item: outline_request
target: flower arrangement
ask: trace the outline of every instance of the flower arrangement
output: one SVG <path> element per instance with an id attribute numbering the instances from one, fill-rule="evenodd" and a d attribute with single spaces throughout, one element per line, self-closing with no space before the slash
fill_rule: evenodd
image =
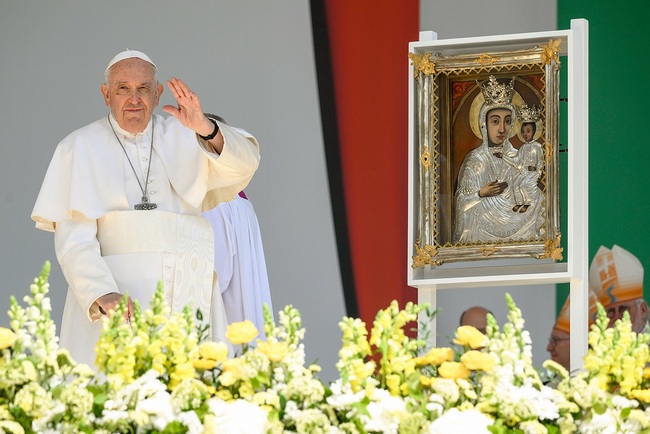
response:
<path id="1" fill-rule="evenodd" d="M 30 287 L 24 308 L 12 297 L 9 313 L 11 329 L 0 328 L 0 433 L 303 433 L 353 434 L 466 433 L 523 434 L 551 433 L 650 433 L 650 335 L 635 335 L 627 317 L 610 329 L 602 306 L 589 336 L 590 347 L 583 370 L 573 376 L 550 360 L 544 366 L 554 377 L 555 388 L 547 386 L 532 365 L 531 342 L 520 311 L 508 294 L 509 320 L 501 328 L 490 315 L 485 336 L 472 327 L 458 327 L 453 347 L 428 348 L 424 339 L 409 337 L 406 328 L 428 312 L 427 306 L 409 303 L 401 310 L 396 302 L 378 313 L 370 329 L 359 319 L 345 318 L 340 322 L 342 341 L 337 368 L 341 377 L 328 385 L 318 379 L 319 366 L 305 364 L 304 333 L 299 312 L 289 305 L 279 312 L 277 325 L 267 308 L 264 331 L 267 339 L 257 339 L 258 331 L 251 322 L 232 323 L 226 333 L 229 343 L 205 341 L 205 326 L 187 309 L 180 313 L 170 313 L 160 288 L 146 311 L 137 306 L 130 325 L 119 320 L 124 306 L 104 322 L 104 330 L 97 345 L 96 371 L 73 361 L 67 351 L 59 348 L 48 296 L 49 262 Z"/>

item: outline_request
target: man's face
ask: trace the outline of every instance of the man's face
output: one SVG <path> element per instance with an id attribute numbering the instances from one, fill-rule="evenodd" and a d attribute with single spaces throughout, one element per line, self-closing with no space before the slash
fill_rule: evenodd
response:
<path id="1" fill-rule="evenodd" d="M 134 134 L 144 131 L 152 116 L 153 111 L 158 104 L 164 87 L 155 81 L 155 73 L 153 65 L 141 59 L 135 58 L 130 58 L 121 61 L 112 66 L 108 79 L 108 83 L 101 86 L 101 91 L 104 97 L 106 105 L 110 107 L 111 111 L 121 128 Z"/>
<path id="2" fill-rule="evenodd" d="M 501 146 L 507 138 L 512 125 L 512 114 L 510 110 L 500 108 L 489 110 L 486 116 L 489 146 Z"/>
<path id="3" fill-rule="evenodd" d="M 605 310 L 609 319 L 609 323 L 608 327 L 612 327 L 618 319 L 622 319 L 625 312 L 629 312 L 631 322 L 633 331 L 639 333 L 642 331 L 646 324 L 648 313 L 648 305 L 642 300 L 634 300 L 632 301 L 617 303 L 609 305 Z"/>
<path id="4" fill-rule="evenodd" d="M 521 133 L 523 138 L 525 142 L 528 142 L 532 140 L 534 133 L 532 125 L 528 124 L 526 124 L 522 126 Z"/>
<path id="5" fill-rule="evenodd" d="M 484 334 L 486 333 L 487 321 L 487 317 L 488 311 L 481 308 L 476 307 L 468 309 L 462 316 L 461 326 L 472 326 Z"/>
<path id="6" fill-rule="evenodd" d="M 553 329 L 546 349 L 549 353 L 552 360 L 561 365 L 570 372 L 570 335 L 567 333 L 557 329 Z"/>

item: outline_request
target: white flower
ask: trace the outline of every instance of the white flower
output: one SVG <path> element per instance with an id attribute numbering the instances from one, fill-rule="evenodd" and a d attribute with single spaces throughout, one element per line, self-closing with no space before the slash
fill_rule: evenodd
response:
<path id="1" fill-rule="evenodd" d="M 215 416 L 214 425 L 216 433 L 243 434 L 266 434 L 265 427 L 268 415 L 263 409 L 256 405 L 247 401 L 239 399 L 234 401 L 226 402 L 217 398 L 212 398 L 206 401 L 211 413 Z"/>
<path id="2" fill-rule="evenodd" d="M 342 380 L 338 379 L 329 386 L 333 394 L 326 399 L 327 403 L 336 409 L 341 409 L 348 408 L 357 403 L 361 402 L 365 396 L 365 391 L 362 390 L 356 393 L 352 392 L 350 384 L 342 385 Z"/>
<path id="3" fill-rule="evenodd" d="M 34 419 L 32 423 L 32 427 L 36 432 L 43 433 L 47 432 L 52 430 L 52 422 L 55 418 L 64 413 L 66 409 L 64 405 L 61 402 L 55 401 L 51 403 L 51 407 L 47 409 L 47 412 L 40 418 Z"/>
<path id="4" fill-rule="evenodd" d="M 189 411 L 185 412 L 181 412 L 176 419 L 188 428 L 188 434 L 202 434 L 204 430 L 203 426 L 197 414 L 193 411 Z"/>
<path id="5" fill-rule="evenodd" d="M 372 399 L 366 409 L 369 414 L 360 416 L 367 432 L 379 432 L 387 434 L 396 433 L 399 426 L 400 419 L 408 415 L 404 400 L 399 397 L 391 396 L 388 391 L 381 389 L 376 389 Z"/>
<path id="6" fill-rule="evenodd" d="M 638 407 L 638 402 L 634 400 L 631 400 L 619 395 L 616 395 L 612 396 L 612 403 L 616 408 L 621 409 L 630 408 L 634 408 Z"/>
<path id="7" fill-rule="evenodd" d="M 328 417 L 321 411 L 317 409 L 309 409 L 296 412 L 293 413 L 293 420 L 295 423 L 297 433 L 312 434 L 327 434 L 331 432 L 331 426 Z"/>
<path id="8" fill-rule="evenodd" d="M 479 411 L 475 410 L 460 411 L 456 408 L 452 408 L 445 413 L 431 424 L 429 434 L 464 434 L 468 433 L 477 434 L 490 434 L 487 427 L 493 424 L 493 420 Z"/>
<path id="9" fill-rule="evenodd" d="M 48 412 L 52 402 L 52 395 L 36 382 L 30 382 L 17 392 L 14 399 L 14 404 L 22 409 L 26 415 L 36 418 L 44 417 Z"/>
<path id="10" fill-rule="evenodd" d="M 319 381 L 311 378 L 299 376 L 291 379 L 287 385 L 285 391 L 285 395 L 287 399 L 297 399 L 304 402 L 304 406 L 308 407 L 321 401 L 324 396 L 324 389 L 322 383 Z"/>
<path id="11" fill-rule="evenodd" d="M 198 408 L 202 404 L 203 400 L 207 394 L 207 387 L 199 379 L 186 379 L 171 393 L 172 404 L 174 411 L 179 412 Z"/>
<path id="12" fill-rule="evenodd" d="M 446 403 L 451 404 L 455 404 L 458 400 L 460 396 L 460 392 L 457 383 L 452 379 L 448 379 L 440 378 L 433 382 L 432 386 L 432 390 L 439 395 L 444 399 Z"/>
<path id="13" fill-rule="evenodd" d="M 612 415 L 611 410 L 608 410 L 602 414 L 593 413 L 591 419 L 587 420 L 579 421 L 577 425 L 580 433 L 587 434 L 618 434 L 616 418 Z"/>
<path id="14" fill-rule="evenodd" d="M 431 412 L 435 419 L 443 413 L 444 409 L 444 398 L 439 395 L 435 394 L 431 394 L 429 397 L 429 403 L 426 404 L 426 409 Z"/>
<path id="15" fill-rule="evenodd" d="M 176 415 L 172 407 L 170 394 L 165 391 L 164 392 L 160 392 L 149 398 L 138 402 L 134 412 L 142 415 L 146 415 L 149 417 L 150 423 L 153 427 L 161 431 L 167 426 L 167 424 L 175 420 Z"/>
<path id="16" fill-rule="evenodd" d="M 536 420 L 532 421 L 527 421 L 520 423 L 519 428 L 526 434 L 547 434 L 548 432 L 547 428 L 542 424 Z"/>

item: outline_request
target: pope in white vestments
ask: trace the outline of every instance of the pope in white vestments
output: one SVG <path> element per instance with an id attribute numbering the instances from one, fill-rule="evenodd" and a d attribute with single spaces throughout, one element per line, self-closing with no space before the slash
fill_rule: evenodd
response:
<path id="1" fill-rule="evenodd" d="M 132 300 L 138 300 L 146 308 L 160 281 L 172 311 L 180 311 L 187 305 L 200 309 L 210 321 L 213 340 L 223 338 L 226 322 L 221 295 L 213 268 L 213 236 L 210 224 L 201 216 L 201 212 L 233 198 L 248 184 L 259 164 L 258 144 L 250 134 L 204 115 L 197 95 L 182 81 L 174 78 L 166 82 L 179 106 L 166 106 L 162 109 L 173 116 L 167 118 L 153 113 L 164 87 L 156 79 L 157 67 L 145 53 L 128 50 L 119 54 L 109 63 L 101 89 L 110 114 L 72 133 L 57 146 L 32 213 L 37 228 L 54 232 L 56 255 L 69 286 L 60 333 L 61 346 L 68 349 L 75 360 L 94 366 L 96 345 L 102 326 L 100 319 L 111 312 L 128 293 L 127 321 L 133 309 Z"/>

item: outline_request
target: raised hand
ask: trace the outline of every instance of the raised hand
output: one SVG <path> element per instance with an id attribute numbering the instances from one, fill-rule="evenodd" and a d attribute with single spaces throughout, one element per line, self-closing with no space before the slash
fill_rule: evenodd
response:
<path id="1" fill-rule="evenodd" d="M 182 80 L 174 77 L 167 81 L 167 84 L 177 102 L 178 107 L 171 105 L 165 105 L 162 110 L 177 118 L 183 125 L 201 135 L 206 136 L 210 135 L 214 130 L 214 124 L 211 123 L 204 114 L 198 95 L 191 90 Z"/>

